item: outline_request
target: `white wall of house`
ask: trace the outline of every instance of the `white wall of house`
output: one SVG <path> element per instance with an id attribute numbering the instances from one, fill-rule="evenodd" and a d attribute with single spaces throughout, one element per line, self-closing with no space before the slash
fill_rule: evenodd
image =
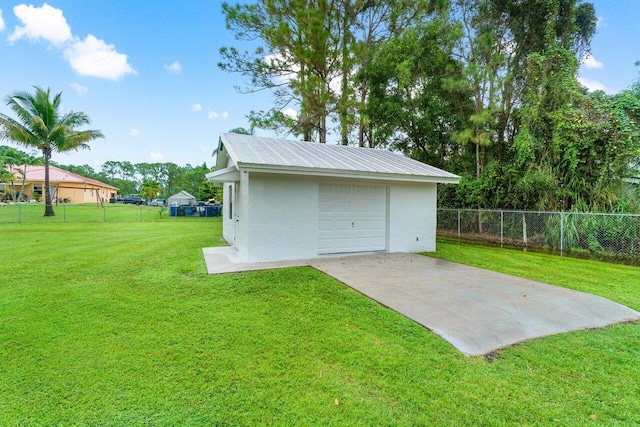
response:
<path id="1" fill-rule="evenodd" d="M 318 184 L 317 180 L 291 175 L 281 175 L 254 173 L 249 173 L 248 228 L 248 260 L 253 261 L 279 260 L 313 258 L 317 256 Z M 242 176 L 246 175 L 243 171 Z"/>
<path id="2" fill-rule="evenodd" d="M 224 183 L 223 224 L 223 237 L 230 245 L 235 246 L 241 258 L 250 262 L 313 258 L 318 256 L 319 183 L 387 185 L 387 237 L 386 250 L 390 252 L 426 252 L 435 250 L 436 214 L 436 203 L 437 185 L 429 183 L 403 183 L 357 180 L 328 180 L 323 178 L 292 175 L 281 175 L 250 172 L 242 172 L 238 183 Z M 234 211 L 230 217 L 229 209 Z"/>
<path id="3" fill-rule="evenodd" d="M 242 173 L 239 181 L 234 187 L 234 196 L 233 219 L 235 222 L 234 227 L 235 247 L 238 249 L 239 255 L 242 259 L 249 259 L 249 237 L 248 220 L 250 213 L 248 208 L 249 194 L 249 178 L 248 173 Z"/>
<path id="4" fill-rule="evenodd" d="M 405 183 L 390 184 L 389 198 L 388 229 L 388 252 L 426 252 L 435 251 L 437 195 L 437 184 L 425 183 L 418 184 Z"/>

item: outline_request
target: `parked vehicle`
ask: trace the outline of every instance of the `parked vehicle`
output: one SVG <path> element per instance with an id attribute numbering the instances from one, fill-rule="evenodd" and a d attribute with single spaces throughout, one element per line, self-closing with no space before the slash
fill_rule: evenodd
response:
<path id="1" fill-rule="evenodd" d="M 166 200 L 164 199 L 154 199 L 148 204 L 151 206 L 165 206 L 166 204 Z"/>
<path id="2" fill-rule="evenodd" d="M 144 198 L 137 196 L 127 196 L 122 199 L 122 203 L 127 204 L 143 205 L 145 202 Z"/>

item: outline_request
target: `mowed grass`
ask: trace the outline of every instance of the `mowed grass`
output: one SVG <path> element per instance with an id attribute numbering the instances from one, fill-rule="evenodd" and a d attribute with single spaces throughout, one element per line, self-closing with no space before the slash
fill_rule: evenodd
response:
<path id="1" fill-rule="evenodd" d="M 0 224 L 3 267 L 0 271 L 0 425 L 146 425 L 573 425 L 632 425 L 640 423 L 640 324 L 634 323 L 547 337 L 506 349 L 491 360 L 465 357 L 438 336 L 309 267 L 208 276 L 200 248 L 220 244 L 221 220 L 187 221 L 107 223 Z M 561 276 L 561 284 L 584 283 L 587 276 L 595 292 L 639 309 L 640 269 L 486 248 L 469 248 L 444 243 L 437 256 L 451 257 L 468 250 L 468 258 L 491 258 L 498 266 L 514 262 L 522 269 L 546 270 L 549 283 Z"/>

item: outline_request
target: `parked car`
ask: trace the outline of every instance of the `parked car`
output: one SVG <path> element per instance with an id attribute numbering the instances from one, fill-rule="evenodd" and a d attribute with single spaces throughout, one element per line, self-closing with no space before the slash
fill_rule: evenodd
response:
<path id="1" fill-rule="evenodd" d="M 143 205 L 145 202 L 144 198 L 137 196 L 127 196 L 122 199 L 122 203 L 127 204 Z"/>
<path id="2" fill-rule="evenodd" d="M 165 206 L 166 204 L 166 200 L 164 199 L 154 199 L 148 204 L 151 206 Z"/>

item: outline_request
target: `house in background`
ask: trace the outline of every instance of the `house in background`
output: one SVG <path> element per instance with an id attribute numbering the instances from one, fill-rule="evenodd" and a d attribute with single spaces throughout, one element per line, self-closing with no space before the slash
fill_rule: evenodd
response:
<path id="1" fill-rule="evenodd" d="M 186 191 L 183 190 L 173 195 L 167 199 L 167 205 L 169 206 L 192 205 L 196 200 L 195 196 L 192 195 Z"/>
<path id="2" fill-rule="evenodd" d="M 216 171 L 208 174 L 207 179 L 223 187 L 223 238 L 236 249 L 241 259 L 252 262 L 313 258 L 322 255 L 379 251 L 394 252 L 435 251 L 437 194 L 437 183 L 459 183 L 458 176 L 387 150 L 382 150 L 294 141 L 235 134 L 221 134 L 217 150 Z"/>
<path id="3" fill-rule="evenodd" d="M 63 202 L 72 203 L 87 203 L 99 201 L 106 202 L 117 197 L 118 188 L 100 181 L 82 176 L 53 166 L 49 166 L 49 173 L 50 189 L 53 203 Z M 25 179 L 24 194 L 26 198 L 33 200 L 43 200 L 44 196 L 44 182 L 45 170 L 44 166 L 18 166 L 13 169 L 20 169 L 25 171 Z M 16 192 L 19 192 L 22 185 L 22 176 L 18 173 L 14 182 Z M 11 191 L 11 186 L 5 183 L 4 191 L 7 192 Z"/>

